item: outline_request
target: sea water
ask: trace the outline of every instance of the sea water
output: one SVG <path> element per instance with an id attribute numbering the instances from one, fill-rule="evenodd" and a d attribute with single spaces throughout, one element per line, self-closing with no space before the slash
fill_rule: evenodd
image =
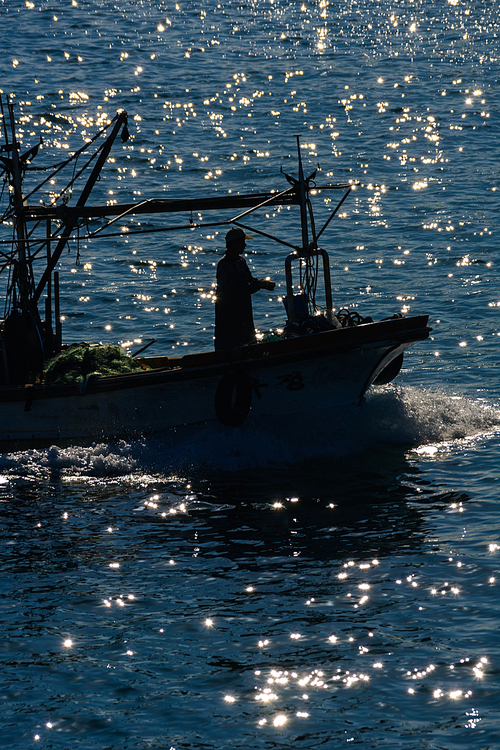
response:
<path id="1" fill-rule="evenodd" d="M 391 748 L 395 750 L 496 748 L 500 745 L 499 530 L 499 345 L 498 93 L 500 30 L 496 6 L 476 0 L 345 0 L 249 0 L 156 2 L 148 0 L 0 0 L 0 89 L 13 97 L 23 148 L 44 141 L 32 167 L 58 164 L 122 108 L 128 111 L 131 139 L 116 145 L 94 191 L 91 203 L 287 188 L 283 172 L 297 175 L 296 138 L 300 134 L 305 174 L 318 170 L 316 182 L 359 182 L 321 238 L 331 257 L 335 305 L 378 318 L 398 313 L 430 315 L 431 337 L 409 351 L 397 381 L 369 394 L 361 407 L 278 426 L 206 429 L 147 439 L 6 453 L 0 459 L 1 610 L 0 735 L 2 748 L 94 749 L 157 748 Z M 72 242 L 60 263 L 64 341 L 120 342 L 129 352 L 156 338 L 149 353 L 176 356 L 213 347 L 213 286 L 226 226 L 200 228 Z M 246 255 L 256 275 L 273 277 L 277 291 L 254 296 L 255 325 L 263 332 L 283 325 L 284 247 L 256 235 Z M 275 208 L 247 222 L 294 245 L 301 242 L 293 210 Z M 324 192 L 315 198 L 317 224 L 322 226 L 336 202 Z M 165 217 L 135 217 L 128 229 L 164 229 Z M 32 187 L 46 174 L 29 173 Z"/>

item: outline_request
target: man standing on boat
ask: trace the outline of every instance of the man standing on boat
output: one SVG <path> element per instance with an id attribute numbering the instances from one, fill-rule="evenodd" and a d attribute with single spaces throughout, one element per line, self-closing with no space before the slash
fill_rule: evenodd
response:
<path id="1" fill-rule="evenodd" d="M 241 228 L 232 227 L 226 234 L 226 250 L 217 267 L 217 285 L 215 309 L 215 350 L 229 349 L 256 342 L 252 308 L 251 295 L 260 289 L 274 291 L 275 283 L 265 279 L 257 279 L 253 277 L 243 256 L 246 245 L 246 239 L 250 239 Z"/>

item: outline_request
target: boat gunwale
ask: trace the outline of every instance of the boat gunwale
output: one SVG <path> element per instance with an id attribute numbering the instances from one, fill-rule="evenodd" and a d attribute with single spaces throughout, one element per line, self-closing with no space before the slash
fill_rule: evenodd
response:
<path id="1" fill-rule="evenodd" d="M 0 403 L 34 401 L 40 399 L 89 396 L 116 390 L 122 390 L 173 382 L 198 380 L 203 378 L 220 376 L 229 369 L 266 369 L 288 363 L 292 364 L 348 352 L 367 344 L 386 346 L 408 344 L 428 338 L 431 328 L 427 326 L 428 315 L 422 315 L 409 318 L 393 318 L 348 328 L 336 329 L 277 341 L 263 342 L 241 348 L 236 353 L 227 350 L 193 353 L 177 359 L 169 360 L 171 366 L 140 370 L 116 375 L 89 378 L 84 388 L 74 384 L 31 384 L 0 387 Z M 150 359 L 158 360 L 163 358 L 159 356 Z"/>

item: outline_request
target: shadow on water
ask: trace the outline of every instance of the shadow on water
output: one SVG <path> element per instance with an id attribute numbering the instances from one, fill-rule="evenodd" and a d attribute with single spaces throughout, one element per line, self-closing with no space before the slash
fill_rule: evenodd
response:
<path id="1" fill-rule="evenodd" d="M 5 628 L 5 648 L 9 647 L 8 677 L 15 689 L 7 694 L 6 707 L 28 735 L 33 719 L 20 711 L 23 684 L 36 685 L 38 714 L 56 718 L 67 733 L 84 733 L 89 747 L 99 747 L 102 732 L 118 732 L 122 726 L 132 734 L 169 732 L 166 747 L 234 747 L 234 735 L 246 734 L 239 747 L 336 747 L 355 726 L 359 736 L 382 738 L 388 727 L 399 737 L 401 709 L 413 711 L 404 674 L 416 663 L 436 663 L 438 672 L 447 666 L 428 643 L 441 639 L 448 646 L 449 609 L 443 616 L 429 602 L 425 587 L 405 586 L 405 574 L 417 568 L 430 579 L 428 551 L 435 535 L 431 510 L 470 499 L 430 480 L 429 473 L 403 443 L 373 445 L 349 454 L 310 458 L 285 465 L 225 471 L 219 468 L 166 475 L 158 472 L 158 446 L 122 474 L 84 470 L 83 453 L 52 453 L 45 478 L 11 473 L 0 486 L 0 542 L 13 543 L 4 555 L 2 593 L 11 606 Z M 257 721 L 267 720 L 269 731 L 277 709 L 290 718 L 285 742 L 253 733 Z M 308 675 L 309 714 L 303 730 L 296 709 L 304 709 L 302 680 Z M 371 586 L 369 609 L 357 608 L 359 584 Z M 130 459 L 130 448 L 105 447 L 99 455 Z M 268 706 L 255 698 L 268 690 L 271 679 L 277 701 Z M 389 711 L 395 715 L 384 726 L 376 722 Z M 285 672 L 291 676 L 286 684 L 276 679 Z M 339 578 L 349 564 L 349 582 Z M 236 697 L 235 713 L 225 697 Z M 316 687 L 319 673 L 328 677 Z M 361 675 L 369 675 L 372 682 L 361 682 Z"/>
<path id="2" fill-rule="evenodd" d="M 390 445 L 366 451 L 354 457 L 339 459 L 314 459 L 283 469 L 237 472 L 192 482 L 192 490 L 200 503 L 206 504 L 200 512 L 207 526 L 224 541 L 225 554 L 240 559 L 247 556 L 255 556 L 257 543 L 259 555 L 285 555 L 323 560 L 352 556 L 369 559 L 417 549 L 424 541 L 429 530 L 426 509 L 431 505 L 467 502 L 469 496 L 432 484 L 416 464 L 408 460 L 405 450 Z"/>
<path id="3" fill-rule="evenodd" d="M 216 549 L 217 554 L 247 566 L 254 559 L 284 557 L 329 560 L 353 556 L 359 559 L 387 556 L 420 548 L 428 532 L 427 507 L 431 505 L 467 501 L 468 497 L 431 483 L 417 464 L 409 460 L 404 447 L 384 445 L 342 459 L 317 458 L 278 468 L 247 469 L 235 472 L 195 472 L 188 478 L 140 475 L 100 478 L 64 474 L 33 483 L 18 476 L 3 487 L 2 519 L 18 535 L 24 527 L 30 539 L 39 524 L 37 548 L 30 555 L 31 564 L 42 562 L 48 551 L 70 566 L 77 560 L 66 552 L 71 548 L 81 556 L 99 555 L 106 529 L 119 525 L 122 531 L 115 539 L 124 552 L 145 544 L 164 555 L 175 546 L 183 549 L 195 533 L 200 551 Z M 71 524 L 66 523 L 65 514 L 71 518 Z"/>

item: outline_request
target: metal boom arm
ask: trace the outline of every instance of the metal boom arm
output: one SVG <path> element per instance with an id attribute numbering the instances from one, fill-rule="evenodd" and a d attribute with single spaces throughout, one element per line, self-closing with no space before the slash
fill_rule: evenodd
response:
<path id="1" fill-rule="evenodd" d="M 102 149 L 98 159 L 76 205 L 77 208 L 84 206 L 89 196 L 107 158 L 120 129 L 127 123 L 127 113 L 123 111 L 116 116 L 116 123 L 111 133 L 108 137 Z M 37 303 L 50 277 L 58 262 L 64 248 L 73 229 L 77 222 L 76 216 L 71 216 L 67 221 L 63 229 L 63 236 L 59 241 L 43 274 L 34 293 L 34 301 Z"/>

